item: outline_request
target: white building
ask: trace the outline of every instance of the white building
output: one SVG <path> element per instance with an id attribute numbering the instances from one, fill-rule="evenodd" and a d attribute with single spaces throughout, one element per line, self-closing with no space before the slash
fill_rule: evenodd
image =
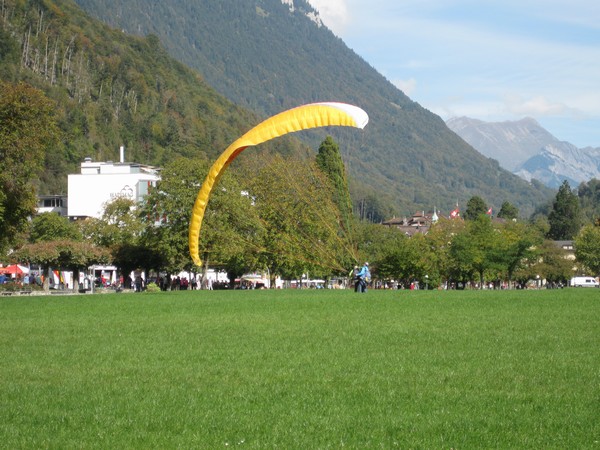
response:
<path id="1" fill-rule="evenodd" d="M 48 213 L 56 213 L 61 216 L 67 216 L 68 212 L 68 201 L 67 196 L 63 195 L 39 195 L 38 198 L 37 210 L 37 214 Z"/>
<path id="2" fill-rule="evenodd" d="M 160 177 L 158 168 L 136 163 L 124 163 L 124 151 L 121 147 L 121 162 L 115 163 L 111 161 L 105 162 L 93 162 L 90 158 L 86 158 L 81 164 L 81 173 L 68 175 L 68 216 L 72 219 L 88 217 L 100 218 L 107 203 L 117 198 L 124 197 L 139 203 L 147 195 L 150 187 L 155 186 Z"/>

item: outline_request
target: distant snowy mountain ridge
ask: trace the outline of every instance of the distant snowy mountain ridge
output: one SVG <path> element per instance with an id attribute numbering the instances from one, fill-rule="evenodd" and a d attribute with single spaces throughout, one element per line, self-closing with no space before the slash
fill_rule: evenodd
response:
<path id="1" fill-rule="evenodd" d="M 600 179 L 600 148 L 587 147 L 580 149 L 570 143 L 559 140 L 541 126 L 538 122 L 531 118 L 525 118 L 518 121 L 494 122 L 486 122 L 465 117 L 448 119 L 447 126 L 483 155 L 497 160 L 501 166 L 528 181 L 535 179 L 552 188 L 558 188 L 566 178 L 571 187 L 576 187 L 582 182 L 595 178 Z"/>
<path id="2" fill-rule="evenodd" d="M 582 182 L 586 182 L 593 178 L 600 179 L 600 148 L 590 148 L 580 149 L 568 142 L 561 142 L 560 145 L 549 144 L 541 149 L 540 153 L 532 157 L 524 163 L 514 173 L 527 180 L 536 179 L 550 187 L 558 187 L 566 179 L 572 188 L 576 187 Z"/>

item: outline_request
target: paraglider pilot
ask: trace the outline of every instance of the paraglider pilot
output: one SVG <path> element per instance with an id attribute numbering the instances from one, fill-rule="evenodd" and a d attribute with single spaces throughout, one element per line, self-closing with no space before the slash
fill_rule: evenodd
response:
<path id="1" fill-rule="evenodd" d="M 355 292 L 359 292 L 364 293 L 367 291 L 367 284 L 370 280 L 369 262 L 365 262 L 361 269 L 357 272 L 356 279 Z"/>

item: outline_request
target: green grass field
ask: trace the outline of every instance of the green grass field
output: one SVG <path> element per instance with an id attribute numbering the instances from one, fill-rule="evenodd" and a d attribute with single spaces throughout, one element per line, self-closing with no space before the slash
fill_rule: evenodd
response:
<path id="1" fill-rule="evenodd" d="M 148 294 L 115 294 L 62 297 L 2 298 L 0 302 L 0 447 L 5 448 L 251 448 L 311 449 L 324 448 L 463 448 L 600 449 L 600 289 L 569 289 L 561 290 L 480 292 L 372 291 L 362 295 L 349 291 L 202 291 Z"/>

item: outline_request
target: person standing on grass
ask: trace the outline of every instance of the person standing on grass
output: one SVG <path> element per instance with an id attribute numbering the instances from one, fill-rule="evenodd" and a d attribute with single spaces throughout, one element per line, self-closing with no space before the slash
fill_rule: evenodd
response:
<path id="1" fill-rule="evenodd" d="M 354 266 L 354 268 L 350 271 L 349 275 L 354 283 L 355 288 L 355 292 L 359 292 L 359 289 L 360 285 L 358 275 L 359 271 L 359 267 L 358 266 Z"/>
<path id="2" fill-rule="evenodd" d="M 367 290 L 367 284 L 370 280 L 369 262 L 365 262 L 360 270 L 357 275 L 358 292 L 365 293 Z"/>

